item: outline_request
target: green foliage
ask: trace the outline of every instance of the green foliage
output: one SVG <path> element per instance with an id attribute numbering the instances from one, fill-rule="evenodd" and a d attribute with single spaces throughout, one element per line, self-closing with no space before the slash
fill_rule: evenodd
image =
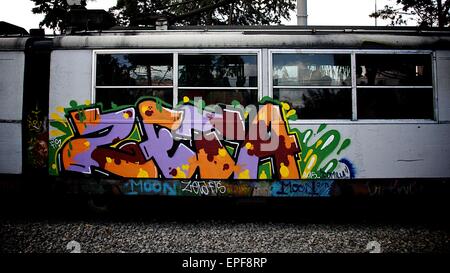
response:
<path id="1" fill-rule="evenodd" d="M 124 26 L 138 26 L 153 25 L 158 17 L 166 17 L 171 24 L 182 25 L 259 25 L 280 24 L 282 19 L 290 19 L 289 11 L 295 9 L 296 0 L 258 0 L 254 1 L 248 0 L 200 0 L 196 1 L 188 0 L 181 1 L 173 0 L 118 0 L 116 6 L 109 10 L 115 14 L 118 23 Z"/>
<path id="2" fill-rule="evenodd" d="M 295 8 L 296 0 L 210 0 L 118 0 L 116 5 L 109 10 L 116 18 L 118 25 L 136 27 L 154 25 L 157 19 L 161 17 L 166 17 L 171 25 L 259 25 L 280 24 L 282 19 L 290 19 L 289 12 Z M 44 20 L 40 23 L 40 27 L 47 27 L 62 33 L 67 23 L 67 16 L 69 8 L 66 0 L 32 0 L 36 6 L 31 11 L 36 14 L 45 14 Z M 83 0 L 80 6 L 85 7 L 87 1 L 96 1 L 94 0 Z"/>
<path id="3" fill-rule="evenodd" d="M 382 9 L 371 14 L 370 17 L 376 18 L 380 18 L 384 20 L 390 20 L 392 25 L 405 25 L 410 20 L 415 20 L 419 26 L 428 27 L 436 26 L 443 27 L 450 25 L 450 0 L 390 0 L 396 2 L 396 6 L 387 5 Z"/>
<path id="4" fill-rule="evenodd" d="M 69 8 L 68 4 L 67 4 L 66 0 L 30 0 L 35 3 L 35 7 L 31 11 L 35 14 L 45 14 L 44 20 L 40 22 L 39 26 L 42 27 L 44 26 L 54 30 L 55 31 L 60 30 L 58 31 L 62 32 L 65 26 L 67 19 L 67 15 Z M 86 0 L 82 0 L 81 3 L 82 7 L 86 6 Z"/>

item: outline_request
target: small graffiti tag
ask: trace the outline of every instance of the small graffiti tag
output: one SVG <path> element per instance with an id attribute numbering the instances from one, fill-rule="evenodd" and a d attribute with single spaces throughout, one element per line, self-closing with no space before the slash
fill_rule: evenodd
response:
<path id="1" fill-rule="evenodd" d="M 334 182 L 333 180 L 298 180 L 286 181 L 282 180 L 277 182 L 272 185 L 272 196 L 287 197 L 326 197 L 330 196 L 332 187 Z"/>
<path id="2" fill-rule="evenodd" d="M 183 181 L 181 182 L 182 186 L 182 191 L 185 192 L 193 193 L 197 195 L 214 195 L 223 194 L 227 191 L 225 186 L 219 181 Z"/>
<path id="3" fill-rule="evenodd" d="M 157 180 L 136 179 L 132 179 L 122 184 L 122 189 L 125 194 L 130 195 L 146 194 L 149 195 L 166 195 L 173 196 L 177 195 L 177 190 L 176 190 L 178 182 L 176 181 L 169 182 L 165 182 Z"/>

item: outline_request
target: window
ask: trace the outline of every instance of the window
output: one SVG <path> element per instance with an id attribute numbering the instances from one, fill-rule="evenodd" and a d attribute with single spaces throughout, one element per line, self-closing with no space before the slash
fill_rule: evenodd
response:
<path id="1" fill-rule="evenodd" d="M 121 105 L 134 104 L 140 97 L 147 96 L 159 97 L 169 104 L 173 102 L 173 54 L 97 54 L 97 61 L 96 84 L 96 101 L 102 103 L 107 108 L 114 104 Z"/>
<path id="2" fill-rule="evenodd" d="M 413 119 L 434 120 L 434 103 L 432 62 L 431 53 L 400 51 L 377 51 L 337 50 L 333 53 L 326 52 L 321 50 L 304 50 L 297 52 L 286 50 L 274 50 L 272 56 L 272 72 L 273 98 L 289 103 L 297 112 L 299 119 L 317 120 L 322 119 L 370 120 L 381 119 Z"/>
<path id="3" fill-rule="evenodd" d="M 357 100 L 358 110 L 358 119 L 433 119 L 433 93 L 431 88 L 400 88 L 390 87 L 388 88 L 358 88 Z"/>
<path id="4" fill-rule="evenodd" d="M 429 54 L 356 54 L 356 64 L 357 86 L 432 86 L 431 56 Z"/>
<path id="5" fill-rule="evenodd" d="M 255 104 L 258 98 L 258 76 L 257 55 L 217 54 L 179 54 L 179 60 L 178 73 L 179 75 L 178 100 L 182 101 L 185 96 L 190 98 L 201 97 L 208 105 L 217 103 L 230 104 L 234 100 L 239 101 L 242 105 Z"/>
<path id="6" fill-rule="evenodd" d="M 238 101 L 243 105 L 255 104 L 258 100 L 258 53 L 243 54 L 227 53 L 223 54 L 215 53 L 198 53 L 192 54 L 187 51 L 174 51 L 174 54 L 146 53 L 125 53 L 109 54 L 98 52 L 96 56 L 96 79 L 95 94 L 96 102 L 101 102 L 107 109 L 112 105 L 122 105 L 133 104 L 140 98 L 144 96 L 152 96 L 160 98 L 170 104 L 183 100 L 185 96 L 192 100 L 199 96 L 208 104 L 230 104 L 234 101 Z"/>
<path id="7" fill-rule="evenodd" d="M 433 119 L 434 115 L 433 108 L 433 95 L 431 58 L 430 54 L 356 54 L 357 112 L 358 119 Z"/>
<path id="8" fill-rule="evenodd" d="M 274 98 L 289 103 L 293 109 L 296 109 L 300 119 L 352 119 L 352 101 L 351 58 L 351 54 L 301 54 L 281 53 L 279 54 L 273 54 L 273 94 Z"/>

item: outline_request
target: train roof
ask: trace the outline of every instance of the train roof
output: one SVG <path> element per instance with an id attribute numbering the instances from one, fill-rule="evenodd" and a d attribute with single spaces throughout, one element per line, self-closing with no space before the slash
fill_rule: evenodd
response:
<path id="1" fill-rule="evenodd" d="M 106 31 L 84 31 L 69 35 L 45 36 L 52 39 L 52 49 L 135 49 L 214 48 L 272 48 L 347 49 L 450 49 L 450 28 L 387 27 L 334 26 L 216 26 L 198 26 L 194 27 L 171 27 L 167 30 L 114 28 Z M 24 48 L 28 37 L 5 37 L 0 39 L 0 50 L 19 50 Z"/>

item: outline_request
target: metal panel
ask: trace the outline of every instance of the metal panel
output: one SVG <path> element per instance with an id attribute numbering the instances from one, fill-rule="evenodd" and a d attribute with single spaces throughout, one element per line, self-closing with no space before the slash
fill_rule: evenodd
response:
<path id="1" fill-rule="evenodd" d="M 259 69 L 262 76 L 261 77 L 262 84 L 261 89 L 261 93 L 260 91 L 261 96 L 260 98 L 267 96 L 271 96 L 270 85 L 271 78 L 270 73 L 271 67 L 269 64 L 269 54 L 268 49 L 264 48 L 261 53 L 261 62 L 260 69 Z"/>
<path id="2" fill-rule="evenodd" d="M 178 53 L 174 53 L 173 56 L 173 97 L 173 106 L 176 106 L 178 103 L 178 79 L 179 75 L 178 60 Z"/>
<path id="3" fill-rule="evenodd" d="M 356 54 L 353 52 L 351 55 L 351 76 L 352 82 L 351 80 L 352 96 L 352 120 L 355 121 L 358 119 L 357 114 L 357 91 L 356 72 Z"/>
<path id="4" fill-rule="evenodd" d="M 8 37 L 3 37 L 1 38 L 0 39 L 0 51 L 13 51 L 24 50 L 25 48 L 26 43 L 29 38 Z"/>
<path id="5" fill-rule="evenodd" d="M 25 54 L 22 52 L 0 52 L 0 120 L 22 120 L 23 93 L 24 75 Z"/>
<path id="6" fill-rule="evenodd" d="M 440 122 L 446 122 L 450 121 L 450 51 L 436 51 L 436 63 L 437 73 L 436 77 L 438 104 L 439 113 L 438 114 Z"/>
<path id="7" fill-rule="evenodd" d="M 178 87 L 178 89 L 187 90 L 196 90 L 200 89 L 205 90 L 256 90 L 259 88 L 257 87 Z"/>
<path id="8" fill-rule="evenodd" d="M 108 86 L 104 85 L 106 86 L 95 86 L 95 89 L 125 89 L 129 88 L 136 89 L 148 89 L 152 88 L 165 89 L 170 89 L 174 87 L 172 86 L 147 86 L 143 85 L 129 86 Z"/>
<path id="9" fill-rule="evenodd" d="M 304 85 L 291 86 L 287 85 L 277 85 L 272 88 L 279 89 L 318 89 L 322 88 L 337 89 L 350 89 L 353 87 L 351 86 L 336 86 L 328 85 L 330 86 L 320 85 L 316 85 L 312 86 Z"/>
<path id="10" fill-rule="evenodd" d="M 169 31 L 161 32 L 155 31 L 146 33 L 125 35 L 119 33 L 88 36 L 63 36 L 54 38 L 54 47 L 68 49 L 107 49 L 122 48 L 126 49 L 137 48 L 155 49 L 160 48 L 249 48 L 340 48 L 351 48 L 358 49 L 369 48 L 375 46 L 394 49 L 427 49 L 442 48 L 450 43 L 450 37 L 444 36 L 427 36 L 400 34 L 394 35 L 375 33 L 362 34 L 358 33 L 316 33 L 312 34 L 292 33 L 257 33 L 247 34 L 241 31 L 219 31 L 209 30 L 204 32 L 198 31 Z"/>
<path id="11" fill-rule="evenodd" d="M 69 107 L 69 102 L 73 100 L 80 104 L 84 104 L 86 102 L 91 100 L 92 80 L 92 51 L 86 50 L 69 50 L 65 51 L 53 51 L 51 56 L 50 87 L 50 100 L 49 113 L 55 112 L 57 106 Z"/>
<path id="12" fill-rule="evenodd" d="M 22 171 L 22 125 L 17 123 L 0 123 L 0 173 L 15 174 L 20 174 Z"/>

